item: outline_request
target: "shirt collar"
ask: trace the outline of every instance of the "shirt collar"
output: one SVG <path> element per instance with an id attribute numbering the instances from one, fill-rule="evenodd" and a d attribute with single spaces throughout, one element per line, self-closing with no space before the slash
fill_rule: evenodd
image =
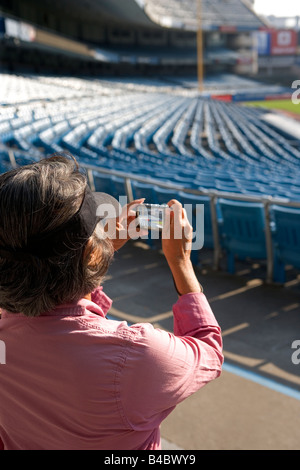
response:
<path id="1" fill-rule="evenodd" d="M 99 285 L 91 294 L 91 300 L 83 298 L 73 303 L 61 305 L 50 311 L 44 313 L 40 316 L 81 316 L 85 314 L 86 310 L 98 315 L 105 317 L 110 308 L 112 304 L 112 300 L 103 292 L 103 287 Z M 1 318 L 14 317 L 24 317 L 24 315 L 20 313 L 12 313 L 2 309 L 1 314 Z"/>

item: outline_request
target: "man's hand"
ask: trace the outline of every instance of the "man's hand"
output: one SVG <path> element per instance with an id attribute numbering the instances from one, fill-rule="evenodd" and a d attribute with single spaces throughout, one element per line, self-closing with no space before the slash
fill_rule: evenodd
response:
<path id="1" fill-rule="evenodd" d="M 170 221 L 165 223 L 162 234 L 162 245 L 163 251 L 169 263 L 181 263 L 190 259 L 192 239 L 193 229 L 189 222 L 186 212 L 181 203 L 175 200 L 171 200 L 168 204 L 170 208 L 167 214 L 166 221 Z"/>
<path id="2" fill-rule="evenodd" d="M 133 209 L 144 202 L 145 198 L 141 199 L 135 200 L 128 204 L 123 207 L 121 215 L 115 219 L 110 219 L 106 225 L 104 229 L 111 241 L 113 245 L 115 251 L 119 250 L 129 239 L 137 237 L 137 233 L 141 236 L 146 234 L 137 228 L 136 219 L 136 213 Z"/>
<path id="3" fill-rule="evenodd" d="M 168 204 L 170 208 L 169 219 L 169 223 L 167 222 L 163 230 L 162 237 L 162 248 L 172 273 L 177 290 L 181 295 L 194 292 L 202 292 L 202 288 L 196 276 L 190 259 L 192 240 L 193 230 L 188 220 L 187 215 L 180 202 L 172 199 Z"/>

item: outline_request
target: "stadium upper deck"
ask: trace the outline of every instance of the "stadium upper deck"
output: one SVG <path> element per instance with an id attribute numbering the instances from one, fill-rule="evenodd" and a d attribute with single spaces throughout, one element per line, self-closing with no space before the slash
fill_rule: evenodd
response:
<path id="1" fill-rule="evenodd" d="M 93 23 L 114 22 L 115 24 L 119 21 L 126 23 L 155 28 L 155 27 L 180 29 L 194 31 L 198 29 L 197 6 L 197 0 L 121 0 L 85 0 L 85 2 L 75 2 L 71 0 L 45 0 L 42 6 L 39 1 L 38 10 L 34 13 L 32 7 L 35 3 L 22 1 L 20 5 L 16 2 L 17 7 L 13 9 L 8 2 L 2 1 L 6 10 L 17 13 L 21 16 L 30 16 L 40 20 L 39 11 L 45 11 L 50 15 L 55 12 L 68 13 L 70 18 L 76 17 L 86 22 L 93 20 Z M 221 26 L 231 26 L 240 29 L 250 29 L 254 30 L 264 25 L 264 20 L 258 17 L 246 0 L 202 0 L 201 16 L 203 29 L 215 29 Z"/>
<path id="2" fill-rule="evenodd" d="M 201 11 L 201 22 L 203 30 L 213 30 L 221 27 L 236 30 L 256 30 L 264 24 L 262 19 L 257 16 L 248 3 L 241 0 L 203 0 Z M 192 0 L 144 0 L 145 10 L 149 15 L 149 17 L 159 24 L 165 27 L 175 27 L 195 31 L 199 28 L 197 6 L 197 2 Z"/>
<path id="3" fill-rule="evenodd" d="M 199 27 L 197 13 L 197 2 L 190 0 L 121 0 L 87 0 L 83 3 L 70 0 L 46 0 L 42 3 L 31 0 L 10 2 L 1 0 L 0 5 L 3 12 L 2 19 L 0 13 L 0 40 L 8 53 L 2 52 L 2 61 L 4 65 L 8 64 L 9 70 L 16 70 L 17 64 L 26 63 L 28 71 L 31 62 L 31 71 L 47 72 L 43 63 L 50 54 L 63 54 L 73 60 L 84 61 L 97 73 L 125 73 L 129 71 L 144 73 L 151 71 L 158 73 L 179 73 L 184 67 L 186 72 L 194 72 L 197 64 L 196 41 L 196 32 Z M 204 32 L 204 61 L 207 66 L 215 68 L 225 67 L 230 68 L 244 66 L 252 61 L 252 47 L 251 32 L 260 28 L 264 23 L 244 0 L 203 0 L 201 12 L 201 26 Z M 57 60 L 56 73 L 62 68 L 66 72 L 66 60 Z M 47 70 L 54 69 L 54 58 L 47 62 Z M 7 15 L 13 15 L 9 22 Z M 244 37 L 239 40 L 241 33 Z M 68 67 L 74 69 L 76 65 Z"/>

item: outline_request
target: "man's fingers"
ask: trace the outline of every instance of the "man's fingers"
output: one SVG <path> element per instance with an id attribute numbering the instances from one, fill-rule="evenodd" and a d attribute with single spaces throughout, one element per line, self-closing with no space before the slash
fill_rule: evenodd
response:
<path id="1" fill-rule="evenodd" d="M 141 198 L 130 202 L 130 203 L 123 206 L 121 214 L 117 219 L 117 220 L 121 221 L 129 217 L 135 217 L 136 214 L 134 210 L 133 209 L 144 202 L 145 200 L 145 198 Z"/>

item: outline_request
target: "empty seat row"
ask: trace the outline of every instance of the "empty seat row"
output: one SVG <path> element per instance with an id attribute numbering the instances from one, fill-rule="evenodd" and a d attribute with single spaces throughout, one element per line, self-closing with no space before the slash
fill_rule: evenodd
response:
<path id="1" fill-rule="evenodd" d="M 299 150 L 263 120 L 263 111 L 214 100 L 176 93 L 159 93 L 150 87 L 148 93 L 140 93 L 126 84 L 126 88 L 121 89 L 111 81 L 68 79 L 59 80 L 52 77 L 12 77 L 11 82 L 7 75 L 3 82 L 6 89 L 17 92 L 7 94 L 7 100 L 0 118 L 0 141 L 5 145 L 34 155 L 67 149 L 72 152 L 83 162 L 88 163 L 89 157 L 93 164 L 103 168 L 123 169 L 126 162 L 130 173 L 133 167 L 143 176 L 149 176 L 197 189 L 210 189 L 235 193 L 285 197 L 292 200 L 298 200 L 297 185 L 300 185 Z M 290 175 L 290 187 L 282 185 L 278 177 L 283 179 Z M 38 90 L 39 99 L 33 100 L 35 86 Z M 180 170 L 185 170 L 194 174 L 186 176 Z M 271 183 L 278 181 L 277 188 Z M 52 91 L 50 101 L 47 94 Z"/>

